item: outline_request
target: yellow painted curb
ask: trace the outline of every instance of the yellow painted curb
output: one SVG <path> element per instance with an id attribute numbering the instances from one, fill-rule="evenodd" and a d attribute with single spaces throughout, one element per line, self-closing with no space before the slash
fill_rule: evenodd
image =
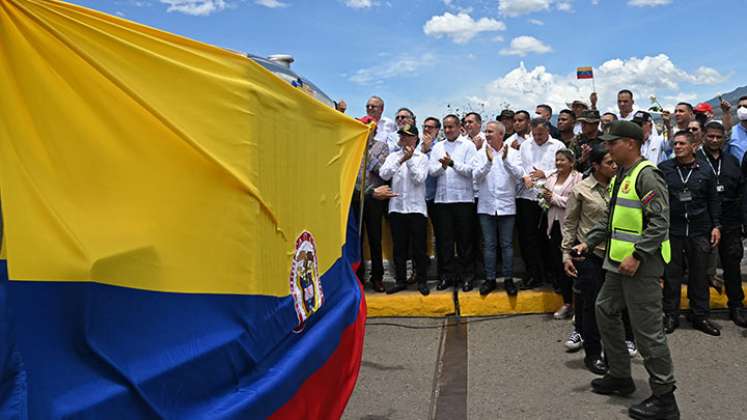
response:
<path id="1" fill-rule="evenodd" d="M 534 313 L 544 313 L 556 311 L 562 304 L 562 297 L 558 294 L 551 291 L 536 291 L 532 290 L 520 291 L 516 297 L 510 297 L 502 290 L 491 293 L 486 296 L 481 296 L 477 290 L 466 293 L 459 293 L 459 299 L 460 313 L 462 317 L 489 316 L 503 314 Z"/>
<path id="2" fill-rule="evenodd" d="M 718 294 L 713 288 L 709 288 L 710 294 L 710 308 L 715 309 L 727 308 L 728 298 L 724 288 L 722 294 Z M 689 308 L 689 302 L 687 296 L 687 290 L 686 286 L 682 286 L 681 303 L 681 309 L 685 309 Z M 743 289 L 746 296 L 747 294 L 747 287 L 743 283 Z M 745 304 L 747 304 L 747 297 L 745 300 Z"/>
<path id="3" fill-rule="evenodd" d="M 424 296 L 416 291 L 402 291 L 395 294 L 389 295 L 382 293 L 366 293 L 367 317 L 371 318 L 382 317 L 443 317 L 447 315 L 456 313 L 453 298 L 453 293 L 451 290 L 443 291 L 438 291 L 432 290 L 428 296 Z"/>
<path id="4" fill-rule="evenodd" d="M 520 291 L 517 297 L 510 297 L 502 290 L 496 291 L 486 296 L 481 296 L 477 290 L 467 293 L 459 291 L 460 316 L 467 317 L 491 316 L 504 314 L 537 313 L 552 313 L 562 306 L 562 297 L 558 294 L 548 290 L 540 291 L 531 290 L 527 291 Z M 403 291 L 393 295 L 387 295 L 383 293 L 366 293 L 366 298 L 368 310 L 367 316 L 371 318 L 382 317 L 441 317 L 455 313 L 452 291 L 437 291 L 433 290 L 429 296 L 422 296 L 418 291 Z M 715 290 L 710 289 L 710 306 L 714 309 L 727 308 L 727 297 L 725 293 L 719 295 Z M 682 309 L 688 309 L 687 289 L 684 285 L 682 289 L 681 305 Z M 747 296 L 747 286 L 742 287 Z"/>

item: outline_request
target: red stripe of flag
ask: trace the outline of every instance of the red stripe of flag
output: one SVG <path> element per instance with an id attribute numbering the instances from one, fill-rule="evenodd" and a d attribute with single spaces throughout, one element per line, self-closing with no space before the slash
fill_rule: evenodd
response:
<path id="1" fill-rule="evenodd" d="M 592 79 L 593 77 L 593 71 L 592 67 L 578 67 L 577 70 L 577 79 Z"/>

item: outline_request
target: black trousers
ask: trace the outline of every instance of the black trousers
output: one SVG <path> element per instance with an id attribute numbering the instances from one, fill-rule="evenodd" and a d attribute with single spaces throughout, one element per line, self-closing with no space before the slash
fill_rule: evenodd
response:
<path id="1" fill-rule="evenodd" d="M 574 309 L 576 330 L 580 333 L 584 340 L 584 349 L 587 358 L 600 357 L 602 348 L 600 334 L 596 318 L 595 305 L 598 294 L 605 280 L 605 272 L 603 268 L 603 259 L 592 254 L 583 261 L 575 263 L 578 274 L 574 285 L 575 305 Z M 626 341 L 635 341 L 627 309 L 622 315 Z"/>
<path id="2" fill-rule="evenodd" d="M 566 275 L 564 269 L 562 261 L 562 253 L 561 249 L 562 237 L 560 225 L 560 221 L 554 221 L 551 231 L 550 240 L 550 251 L 549 270 L 553 279 L 555 280 L 563 298 L 564 304 L 573 304 L 573 280 Z"/>
<path id="3" fill-rule="evenodd" d="M 582 335 L 585 353 L 587 358 L 600 358 L 602 349 L 601 339 L 596 320 L 595 309 L 596 299 L 604 280 L 603 259 L 592 254 L 582 261 L 574 263 L 576 267 L 578 275 L 575 285 L 575 294 L 576 298 L 575 313 L 575 320 L 576 330 Z"/>
<path id="4" fill-rule="evenodd" d="M 407 276 L 407 261 L 411 251 L 417 282 L 425 282 L 427 274 L 427 258 L 426 251 L 427 229 L 427 218 L 421 214 L 413 213 L 408 214 L 398 213 L 389 213 L 389 220 L 391 229 L 393 244 L 393 254 L 395 273 L 395 280 L 398 284 L 406 282 Z"/>
<path id="5" fill-rule="evenodd" d="M 683 276 L 683 265 L 686 261 L 688 269 L 688 297 L 690 308 L 695 318 L 707 318 L 709 314 L 709 286 L 706 274 L 707 260 L 711 251 L 710 238 L 704 235 L 684 237 L 670 235 L 671 259 L 665 270 L 663 298 L 663 309 L 666 314 L 679 315 L 680 311 L 681 291 Z"/>
<path id="6" fill-rule="evenodd" d="M 719 256 L 724 273 L 724 281 L 726 292 L 728 299 L 728 308 L 733 309 L 742 308 L 745 296 L 742 288 L 741 269 L 740 265 L 744 253 L 741 232 L 741 226 L 723 226 L 721 230 L 721 240 L 718 247 Z"/>
<path id="7" fill-rule="evenodd" d="M 548 261 L 548 239 L 546 233 L 542 231 L 542 220 L 545 215 L 537 202 L 531 200 L 519 198 L 517 201 L 517 208 L 516 225 L 521 253 L 527 272 L 527 278 L 533 278 L 539 282 L 545 282 L 546 268 L 545 261 Z"/>
<path id="8" fill-rule="evenodd" d="M 473 270 L 474 266 L 473 227 L 475 209 L 473 203 L 437 203 L 436 208 L 439 234 L 440 254 L 443 260 L 441 267 L 443 277 L 448 281 L 458 281 L 460 278 L 465 281 L 472 281 L 474 274 Z M 457 252 L 455 256 L 455 243 Z"/>
<path id="9" fill-rule="evenodd" d="M 388 200 L 378 200 L 367 195 L 364 201 L 363 222 L 363 229 L 366 233 L 367 237 L 371 261 L 371 278 L 380 280 L 383 279 L 384 272 L 382 252 L 382 221 L 388 207 Z M 365 266 L 362 262 L 356 273 L 361 281 L 365 283 L 364 275 L 365 271 Z M 360 202 L 354 198 L 353 203 L 354 211 L 359 215 L 360 207 Z M 360 234 L 361 258 L 363 255 L 363 231 L 358 233 Z"/>
<path id="10" fill-rule="evenodd" d="M 473 233 L 474 265 L 474 275 L 476 279 L 486 279 L 486 274 L 484 260 L 484 240 L 482 235 L 482 231 L 480 227 L 479 215 L 477 214 L 478 198 L 475 198 L 475 201 L 473 215 L 473 221 L 472 225 L 474 230 Z"/>
<path id="11" fill-rule="evenodd" d="M 430 200 L 426 202 L 427 204 L 427 209 L 433 232 L 434 239 L 435 243 L 434 251 L 436 259 L 437 276 L 440 280 L 442 273 L 442 258 L 440 255 L 439 235 L 438 222 L 438 213 L 436 209 L 436 205 L 433 200 Z"/>

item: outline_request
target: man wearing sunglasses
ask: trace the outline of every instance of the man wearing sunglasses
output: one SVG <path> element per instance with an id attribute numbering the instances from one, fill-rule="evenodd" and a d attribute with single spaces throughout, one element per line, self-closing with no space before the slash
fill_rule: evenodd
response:
<path id="1" fill-rule="evenodd" d="M 407 126 L 415 127 L 416 122 L 416 118 L 414 114 L 410 109 L 404 107 L 399 109 L 398 109 L 395 115 L 395 123 L 397 130 L 389 134 L 386 142 L 390 153 L 398 152 L 401 148 L 400 143 L 400 136 L 397 131 Z"/>
<path id="2" fill-rule="evenodd" d="M 372 118 L 377 125 L 377 131 L 374 139 L 381 142 L 386 143 L 390 134 L 397 131 L 397 128 L 394 122 L 390 119 L 383 116 L 384 107 L 384 103 L 383 99 L 377 96 L 373 96 L 367 101 L 366 108 L 366 112 L 368 116 Z"/>

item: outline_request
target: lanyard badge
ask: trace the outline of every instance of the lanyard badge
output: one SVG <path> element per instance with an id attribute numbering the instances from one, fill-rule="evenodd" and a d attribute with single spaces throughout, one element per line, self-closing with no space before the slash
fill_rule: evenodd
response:
<path id="1" fill-rule="evenodd" d="M 684 189 L 678 195 L 679 201 L 684 203 L 691 202 L 693 199 L 692 193 L 687 189 L 687 183 L 689 179 L 692 174 L 693 170 L 691 167 L 686 176 L 687 177 L 683 176 L 682 171 L 678 165 L 677 170 L 678 174 L 683 184 Z"/>

